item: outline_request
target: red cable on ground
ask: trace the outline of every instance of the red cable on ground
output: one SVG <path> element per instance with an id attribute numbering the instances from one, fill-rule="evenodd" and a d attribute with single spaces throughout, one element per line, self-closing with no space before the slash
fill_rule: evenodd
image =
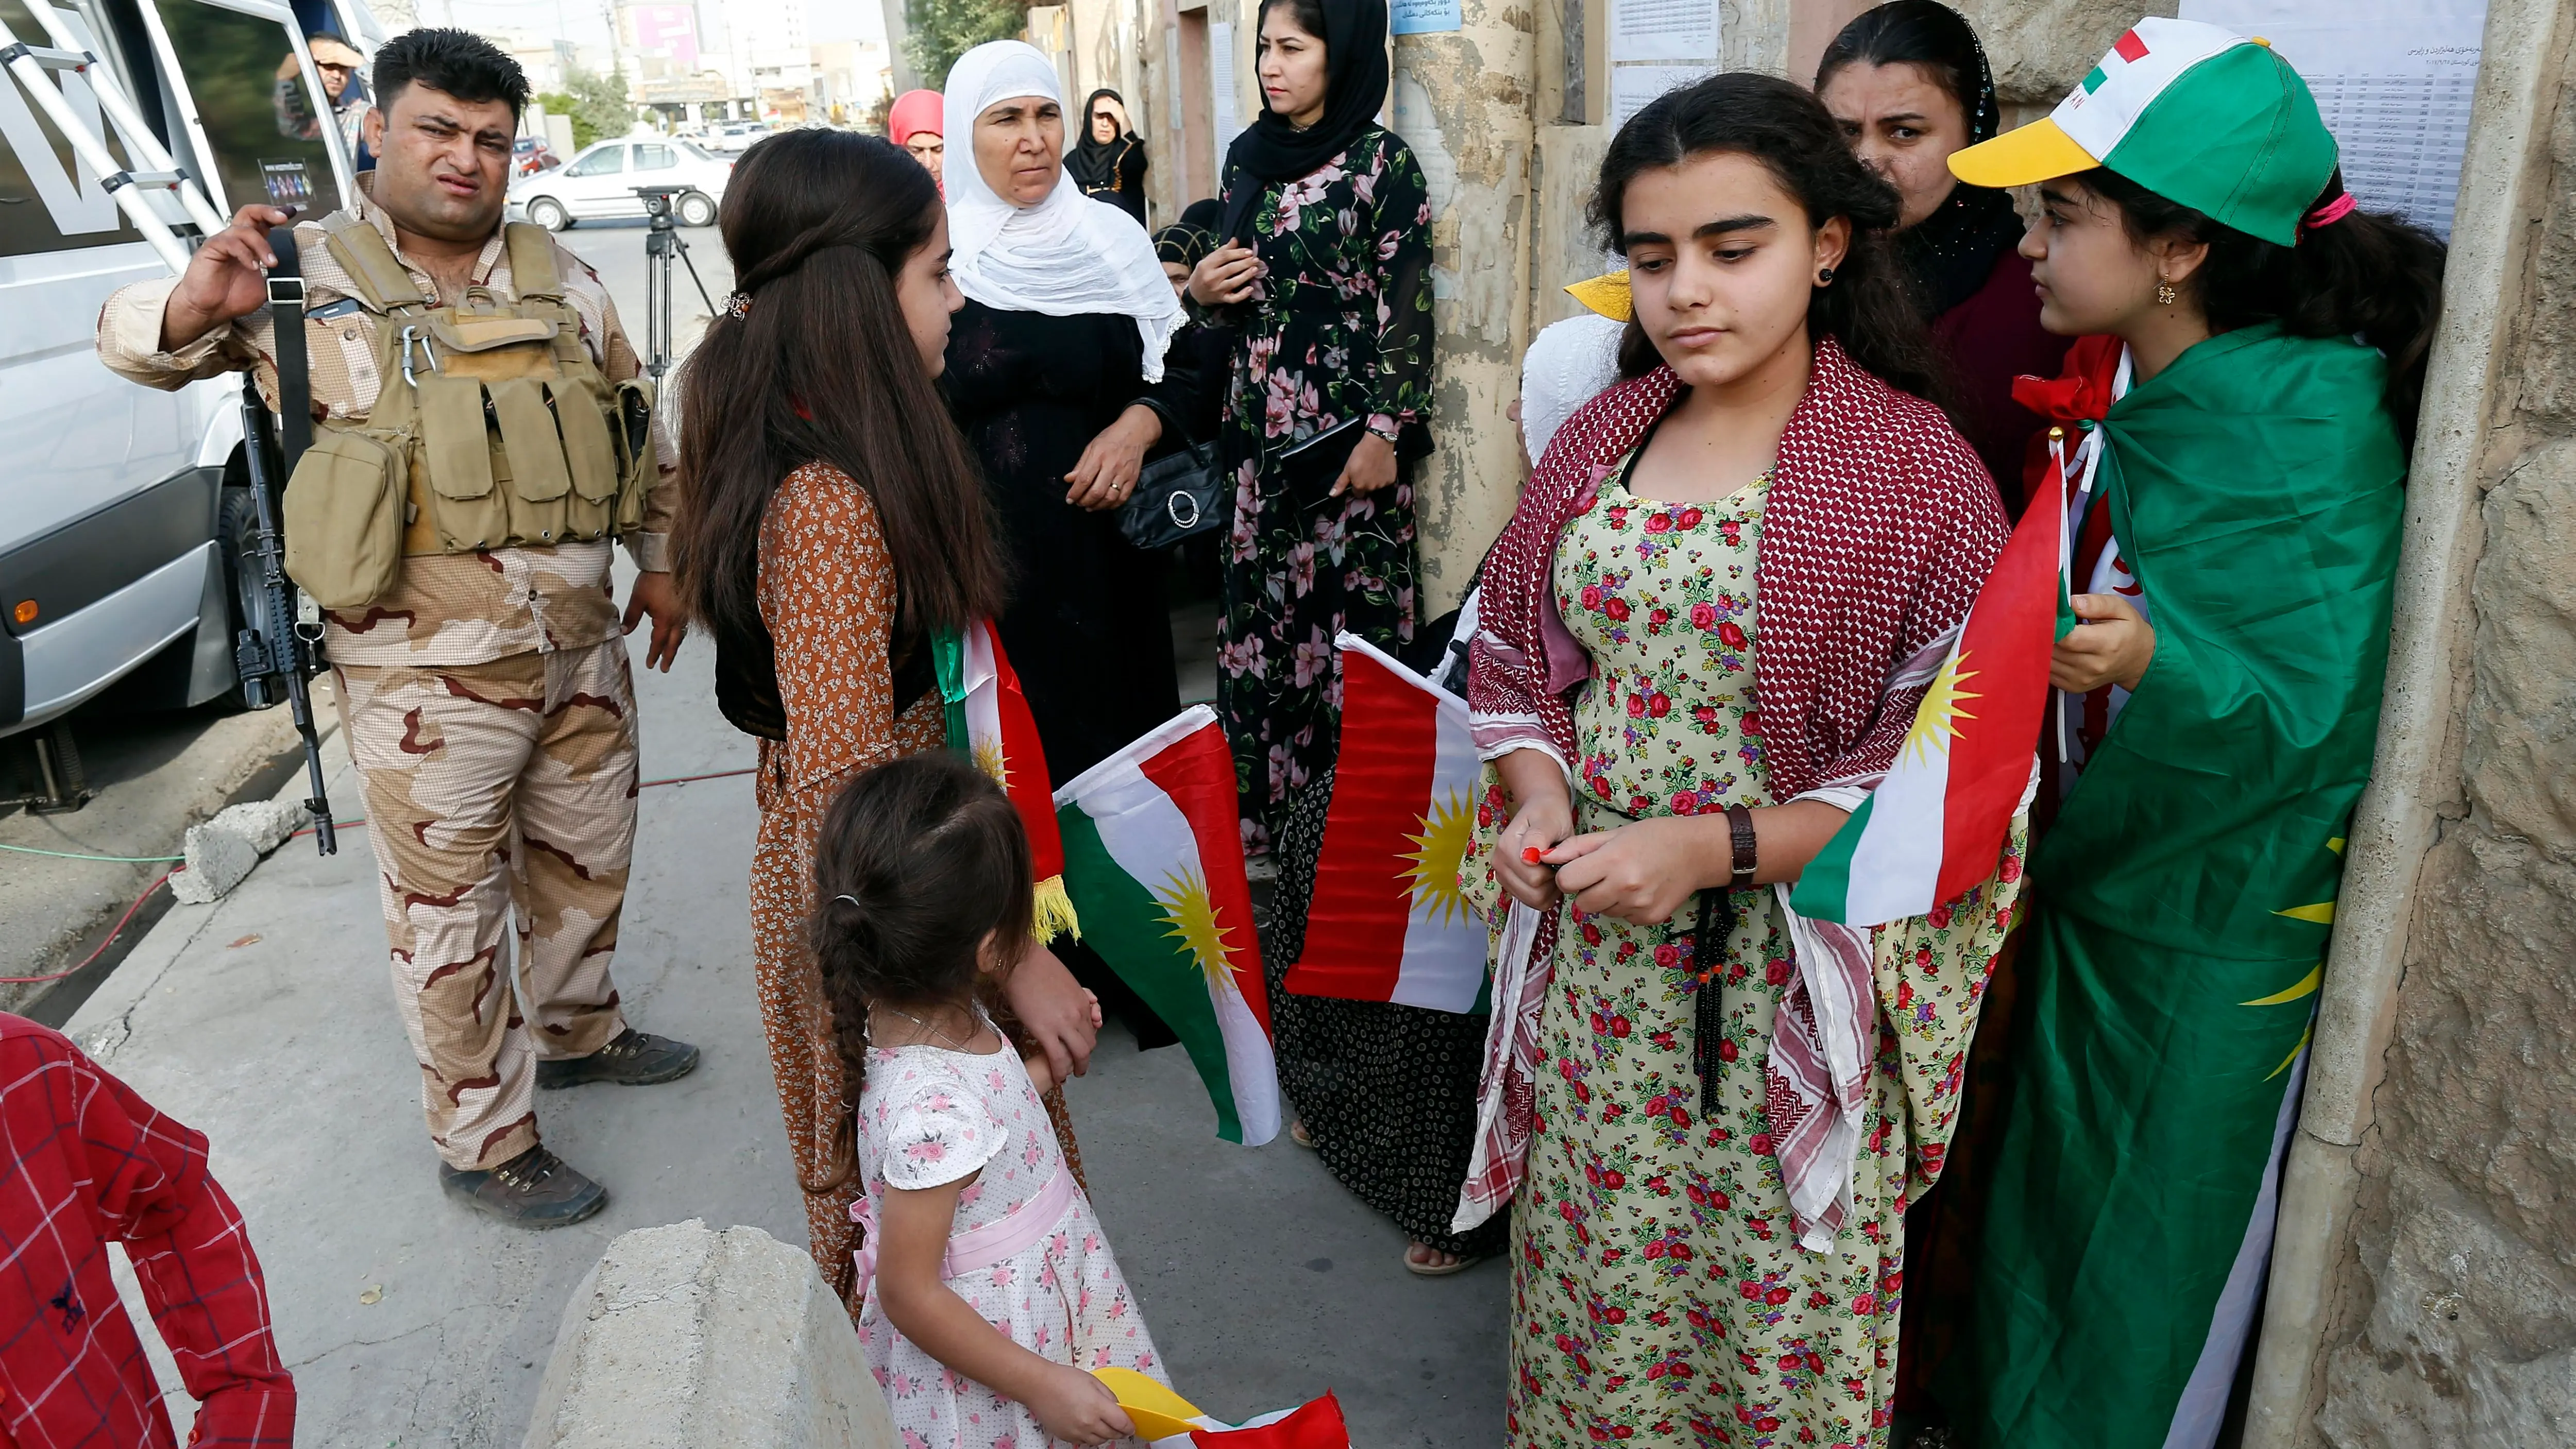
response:
<path id="1" fill-rule="evenodd" d="M 0 977 L 0 984 L 32 984 L 60 980 L 74 974 L 95 962 L 116 939 L 149 897 L 169 880 L 176 870 L 163 872 L 138 896 L 96 949 L 78 965 L 65 971 L 46 975 L 18 977 Z"/>
<path id="2" fill-rule="evenodd" d="M 65 971 L 38 976 L 0 977 L 0 984 L 38 984 L 65 979 L 94 963 L 118 937 L 151 894 L 163 886 L 178 870 L 174 869 L 163 873 L 146 887 L 128 908 L 98 947 L 78 965 Z M 638 788 L 680 784 L 752 774 L 755 768 L 745 768 L 640 782 Z M 364 823 L 364 817 L 351 820 L 334 822 L 334 829 L 350 828 Z M 313 834 L 313 827 L 294 832 L 290 839 Z"/>

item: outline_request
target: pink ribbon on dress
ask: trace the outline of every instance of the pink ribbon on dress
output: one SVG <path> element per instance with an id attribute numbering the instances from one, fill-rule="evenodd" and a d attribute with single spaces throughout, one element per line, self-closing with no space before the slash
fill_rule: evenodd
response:
<path id="1" fill-rule="evenodd" d="M 950 1281 L 998 1264 L 1045 1240 L 1077 1198 L 1078 1188 L 1068 1167 L 1060 1163 L 1056 1173 L 1037 1194 L 995 1222 L 950 1236 L 941 1277 Z M 863 1194 L 852 1202 L 848 1216 L 862 1231 L 861 1245 L 852 1253 L 857 1272 L 856 1295 L 863 1302 L 873 1281 L 877 1258 L 878 1224 L 873 1198 Z"/>

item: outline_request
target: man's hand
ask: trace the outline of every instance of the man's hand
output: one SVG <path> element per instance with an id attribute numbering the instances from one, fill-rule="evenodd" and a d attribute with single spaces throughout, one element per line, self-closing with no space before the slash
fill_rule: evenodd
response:
<path id="1" fill-rule="evenodd" d="M 1397 481 L 1397 462 L 1393 447 L 1382 435 L 1370 430 L 1355 446 L 1329 495 L 1337 498 L 1347 493 L 1369 493 L 1391 486 Z"/>
<path id="2" fill-rule="evenodd" d="M 1079 984 L 1062 962 L 1043 946 L 1034 942 L 1004 984 L 1003 995 L 1034 1043 L 1045 1052 L 1055 1082 L 1087 1073 L 1089 1057 L 1096 1043 L 1101 1017 L 1096 998 Z"/>
<path id="3" fill-rule="evenodd" d="M 287 223 L 296 213 L 273 206 L 251 205 L 238 210 L 229 226 L 202 244 L 191 260 L 165 305 L 160 345 L 164 352 L 184 347 L 219 326 L 249 314 L 267 301 L 266 270 L 278 263 L 267 242 L 267 229 Z"/>
<path id="4" fill-rule="evenodd" d="M 2069 600 L 2074 613 L 2083 621 L 2054 646 L 2050 675 L 2052 686 L 2073 693 L 2085 693 L 2111 682 L 2134 691 L 2153 659 L 2156 641 L 2154 631 L 2129 600 L 2117 594 L 2084 594 Z"/>
<path id="5" fill-rule="evenodd" d="M 1161 417 L 1152 407 L 1134 403 L 1090 442 L 1066 479 L 1070 485 L 1067 502 L 1092 512 L 1117 507 L 1133 494 L 1145 453 L 1162 435 Z"/>
<path id="6" fill-rule="evenodd" d="M 652 627 L 646 666 L 667 673 L 685 636 L 688 621 L 668 572 L 646 571 L 639 573 L 623 615 L 622 631 L 631 635 L 643 615 L 651 615 Z"/>

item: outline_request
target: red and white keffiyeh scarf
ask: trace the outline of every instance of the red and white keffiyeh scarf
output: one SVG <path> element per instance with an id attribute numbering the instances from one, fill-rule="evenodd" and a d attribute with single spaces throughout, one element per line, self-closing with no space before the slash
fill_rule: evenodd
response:
<path id="1" fill-rule="evenodd" d="M 1851 809 L 1893 764 L 1924 690 L 2009 534 L 1999 497 L 1981 462 L 1934 406 L 1889 387 L 1827 339 L 1817 343 L 1808 391 L 1786 426 L 1768 496 L 1755 577 L 1764 628 L 1754 658 L 1758 710 L 1743 726 L 1763 740 L 1771 798 L 1818 797 Z M 1608 471 L 1670 406 L 1681 386 L 1668 367 L 1605 391 L 1559 430 L 1484 567 L 1469 686 L 1472 728 L 1483 758 L 1538 748 L 1566 767 L 1577 755 L 1572 690 L 1591 675 L 1591 661 L 1558 615 L 1551 573 L 1564 529 L 1588 507 Z M 1779 1157 L 1802 1245 L 1823 1251 L 1843 1223 L 1877 1032 L 1870 932 L 1789 916 L 1794 958 L 1766 1066 L 1767 1139 L 1752 1144 Z M 1508 1203 L 1525 1174 L 1534 1108 L 1539 1016 L 1552 968 L 1558 916 L 1513 905 L 1497 967 L 1474 1154 L 1456 1222 L 1461 1231 Z"/>

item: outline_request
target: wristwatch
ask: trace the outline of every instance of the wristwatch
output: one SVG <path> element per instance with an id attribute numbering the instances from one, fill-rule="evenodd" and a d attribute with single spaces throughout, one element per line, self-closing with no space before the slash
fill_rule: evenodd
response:
<path id="1" fill-rule="evenodd" d="M 1732 838 L 1732 873 L 1728 888 L 1732 890 L 1744 890 L 1753 886 L 1757 865 L 1757 835 L 1748 809 L 1741 805 L 1731 804 L 1725 807 Z"/>

